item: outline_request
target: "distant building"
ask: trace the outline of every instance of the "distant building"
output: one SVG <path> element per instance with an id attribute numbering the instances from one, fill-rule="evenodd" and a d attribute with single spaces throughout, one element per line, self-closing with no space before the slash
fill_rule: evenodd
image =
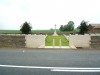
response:
<path id="1" fill-rule="evenodd" d="M 100 24 L 89 24 L 88 29 L 89 29 L 89 33 L 99 33 L 100 35 Z"/>

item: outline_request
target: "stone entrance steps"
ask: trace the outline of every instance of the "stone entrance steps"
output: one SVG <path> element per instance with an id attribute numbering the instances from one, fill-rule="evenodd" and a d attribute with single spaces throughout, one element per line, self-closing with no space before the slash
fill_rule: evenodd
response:
<path id="1" fill-rule="evenodd" d="M 70 48 L 72 47 L 66 46 L 45 46 L 45 48 Z"/>
<path id="2" fill-rule="evenodd" d="M 59 48 L 72 49 L 78 49 L 76 47 L 72 45 L 73 46 L 49 46 L 41 45 L 37 48 Z"/>
<path id="3" fill-rule="evenodd" d="M 65 49 L 76 49 L 76 47 L 64 46 L 45 46 L 45 48 L 54 48 Z"/>

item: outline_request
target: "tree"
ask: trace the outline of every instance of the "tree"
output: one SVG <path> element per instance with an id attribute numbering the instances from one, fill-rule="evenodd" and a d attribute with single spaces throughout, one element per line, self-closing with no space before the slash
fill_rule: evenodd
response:
<path id="1" fill-rule="evenodd" d="M 80 24 L 79 28 L 80 30 L 80 32 L 79 33 L 83 35 L 85 34 L 83 33 L 87 33 L 88 29 L 87 22 L 83 20 Z"/>
<path id="2" fill-rule="evenodd" d="M 59 29 L 60 31 L 64 31 L 64 26 L 62 24 Z"/>
<path id="3" fill-rule="evenodd" d="M 74 29 L 74 22 L 73 21 L 69 21 L 68 24 L 64 25 L 61 25 L 59 29 L 61 31 L 73 31 Z"/>
<path id="4" fill-rule="evenodd" d="M 74 29 L 74 22 L 73 21 L 69 21 L 67 25 L 68 28 L 66 29 L 69 31 L 73 31 Z"/>
<path id="5" fill-rule="evenodd" d="M 27 21 L 24 23 L 23 24 L 21 27 L 20 31 L 24 34 L 30 34 L 31 32 L 32 26 L 31 28 L 30 23 L 27 23 Z"/>
<path id="6" fill-rule="evenodd" d="M 68 31 L 68 25 L 64 25 L 64 29 L 62 30 L 67 31 Z"/>

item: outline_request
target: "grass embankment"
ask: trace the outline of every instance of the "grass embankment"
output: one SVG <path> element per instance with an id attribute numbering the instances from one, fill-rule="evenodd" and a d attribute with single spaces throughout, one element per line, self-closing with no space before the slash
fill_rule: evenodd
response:
<path id="1" fill-rule="evenodd" d="M 45 40 L 45 45 L 48 46 L 53 46 L 53 38 L 55 41 L 55 46 L 60 46 L 60 43 L 59 42 L 61 38 L 61 46 L 68 46 L 69 45 L 69 41 L 62 35 L 58 35 L 60 36 L 47 36 Z"/>

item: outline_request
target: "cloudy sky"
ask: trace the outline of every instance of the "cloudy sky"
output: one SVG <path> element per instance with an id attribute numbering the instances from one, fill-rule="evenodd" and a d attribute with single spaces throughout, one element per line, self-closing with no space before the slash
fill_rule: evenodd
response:
<path id="1" fill-rule="evenodd" d="M 76 28 L 80 23 L 82 20 L 89 21 L 89 23 L 100 23 L 100 0 L 0 0 L 0 29 L 20 29 L 20 27 L 25 21 L 30 22 L 34 30 L 37 29 L 47 29 L 54 28 L 55 23 L 56 24 L 58 29 L 62 24 L 64 25 L 68 23 L 69 20 L 74 21 L 75 25 Z"/>

